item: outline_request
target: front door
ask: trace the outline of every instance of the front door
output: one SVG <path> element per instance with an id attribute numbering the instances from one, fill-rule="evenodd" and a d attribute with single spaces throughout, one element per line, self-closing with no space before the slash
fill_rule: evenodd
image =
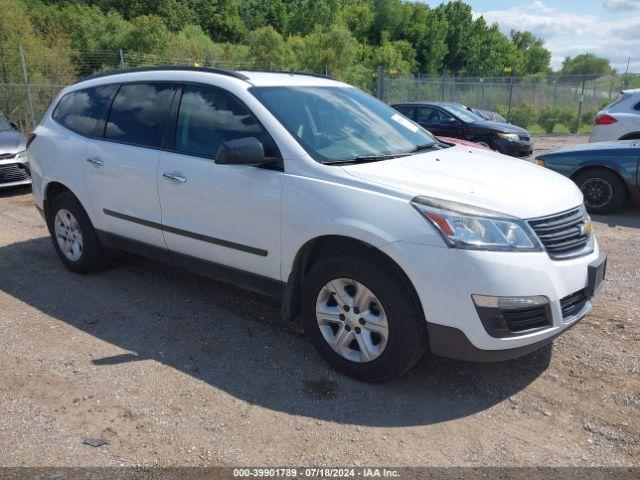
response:
<path id="1" fill-rule="evenodd" d="M 280 201 L 283 173 L 279 170 L 240 165 L 219 165 L 214 162 L 219 146 L 226 141 L 246 137 L 256 137 L 262 142 L 268 156 L 277 155 L 274 143 L 245 105 L 227 91 L 213 86 L 186 85 L 182 93 L 175 131 L 175 152 L 164 152 L 161 156 L 157 179 L 162 210 L 162 220 L 166 244 L 171 251 L 278 280 L 280 280 Z"/>
<path id="2" fill-rule="evenodd" d="M 107 118 L 103 139 L 88 140 L 86 149 L 85 178 L 93 211 L 99 221 L 98 226 L 105 232 L 166 249 L 161 228 L 161 216 L 156 177 L 160 156 L 161 134 L 168 116 L 175 89 L 169 84 L 136 84 L 123 84 L 116 95 Z"/>
<path id="3" fill-rule="evenodd" d="M 431 107 L 419 107 L 417 110 L 417 123 L 432 133 L 437 136 L 443 136 L 457 138 L 461 138 L 461 130 L 460 125 L 452 116 L 437 108 Z"/>

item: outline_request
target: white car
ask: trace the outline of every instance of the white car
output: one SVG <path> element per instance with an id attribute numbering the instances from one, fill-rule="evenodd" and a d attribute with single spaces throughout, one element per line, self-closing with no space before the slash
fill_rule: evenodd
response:
<path id="1" fill-rule="evenodd" d="M 599 112 L 595 118 L 595 125 L 589 140 L 589 142 L 597 142 L 640 139 L 640 89 L 633 90 L 625 90 L 621 92 L 621 96 L 614 102 Z"/>
<path id="2" fill-rule="evenodd" d="M 428 347 L 433 354 L 468 360 L 491 361 L 514 358 L 540 348 L 582 318 L 592 307 L 592 298 L 604 276 L 606 256 L 600 252 L 578 188 L 569 179 L 534 164 L 480 149 L 443 143 L 387 105 L 354 87 L 325 77 L 301 74 L 240 72 L 211 69 L 159 68 L 99 75 L 65 88 L 47 111 L 29 147 L 35 202 L 46 220 L 57 254 L 71 271 L 91 273 L 103 266 L 110 250 L 125 250 L 177 265 L 280 298 L 284 318 L 301 318 L 313 345 L 333 367 L 359 379 L 377 381 L 403 373 L 413 365 Z"/>

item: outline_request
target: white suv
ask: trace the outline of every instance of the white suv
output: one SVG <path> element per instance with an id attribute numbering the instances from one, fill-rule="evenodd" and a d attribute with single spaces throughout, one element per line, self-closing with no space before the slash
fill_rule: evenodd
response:
<path id="1" fill-rule="evenodd" d="M 361 380 L 376 381 L 400 374 L 412 366 L 428 347 L 435 354 L 468 360 L 491 361 L 513 358 L 540 348 L 590 311 L 591 299 L 603 279 L 607 257 L 599 251 L 579 190 L 569 179 L 538 166 L 489 151 L 443 143 L 387 105 L 353 87 L 325 77 L 301 74 L 236 72 L 211 69 L 159 68 L 95 76 L 64 89 L 45 115 L 29 148 L 35 203 L 41 209 L 62 262 L 75 273 L 98 271 L 111 250 L 125 250 L 180 266 L 280 298 L 284 318 L 300 318 L 319 353 L 334 367 Z"/>
<path id="2" fill-rule="evenodd" d="M 640 139 L 640 89 L 633 90 L 625 90 L 621 92 L 621 96 L 614 102 L 599 112 L 595 118 L 595 126 L 588 142 L 596 142 Z"/>

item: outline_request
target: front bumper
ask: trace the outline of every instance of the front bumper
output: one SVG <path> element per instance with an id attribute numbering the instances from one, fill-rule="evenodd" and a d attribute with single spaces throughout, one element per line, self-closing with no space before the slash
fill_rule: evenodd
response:
<path id="1" fill-rule="evenodd" d="M 499 152 L 507 155 L 521 158 L 522 157 L 527 157 L 533 154 L 533 141 L 517 141 L 501 140 L 498 146 L 498 150 Z"/>
<path id="2" fill-rule="evenodd" d="M 428 324 L 431 349 L 434 354 L 467 360 L 490 361 L 512 358 L 528 353 L 551 341 L 587 314 L 593 306 L 589 298 L 578 310 L 567 316 L 563 315 L 561 301 L 589 287 L 589 265 L 597 261 L 600 256 L 598 245 L 594 241 L 594 252 L 580 257 L 558 261 L 552 260 L 546 252 L 517 253 L 462 250 L 436 247 L 407 242 L 395 242 L 383 247 L 383 251 L 396 261 L 408 276 L 416 290 Z M 472 298 L 474 294 L 502 297 L 527 296 L 546 296 L 549 301 L 549 326 L 507 337 L 496 337 L 489 334 L 482 322 Z"/>

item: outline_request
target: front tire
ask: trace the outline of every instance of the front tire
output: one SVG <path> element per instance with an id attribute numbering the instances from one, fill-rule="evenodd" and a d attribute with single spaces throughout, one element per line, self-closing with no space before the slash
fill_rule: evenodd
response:
<path id="1" fill-rule="evenodd" d="M 384 380 L 401 375 L 413 366 L 422 357 L 427 345 L 425 322 L 400 275 L 390 266 L 376 258 L 352 254 L 341 253 L 333 255 L 316 263 L 304 280 L 303 291 L 303 323 L 308 336 L 320 355 L 335 369 L 357 379 L 372 382 Z"/>
<path id="2" fill-rule="evenodd" d="M 598 168 L 585 171 L 575 178 L 575 182 L 583 193 L 585 204 L 589 212 L 599 214 L 606 214 L 618 209 L 624 203 L 626 196 L 626 189 L 621 179 L 614 173 L 605 169 Z"/>
<path id="3" fill-rule="evenodd" d="M 82 274 L 91 273 L 101 270 L 106 263 L 106 254 L 99 241 L 94 228 L 85 210 L 75 196 L 69 192 L 65 192 L 58 195 L 53 199 L 47 219 L 55 250 L 66 267 L 73 272 Z"/>

